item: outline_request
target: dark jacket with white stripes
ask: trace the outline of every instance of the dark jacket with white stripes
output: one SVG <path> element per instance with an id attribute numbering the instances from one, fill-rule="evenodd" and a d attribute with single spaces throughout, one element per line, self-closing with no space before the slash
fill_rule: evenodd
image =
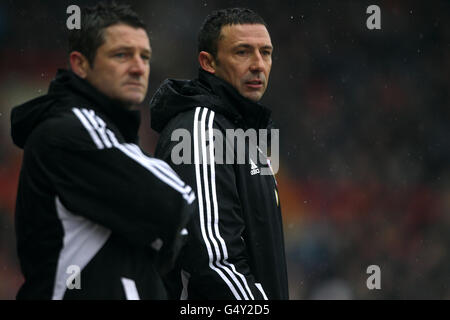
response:
<path id="1" fill-rule="evenodd" d="M 131 111 L 109 99 L 85 81 L 69 71 L 60 70 L 50 86 L 48 94 L 33 100 L 13 109 L 11 116 L 13 142 L 24 150 L 16 206 L 16 227 L 18 255 L 25 280 L 17 295 L 18 299 L 164 299 L 167 295 L 160 273 L 173 262 L 186 234 L 185 226 L 192 215 L 195 197 L 193 192 L 165 162 L 146 156 L 137 145 L 137 134 L 140 121 L 139 111 Z"/>
<path id="2" fill-rule="evenodd" d="M 180 256 L 177 268 L 165 278 L 172 299 L 288 299 L 288 289 L 281 213 L 276 182 L 273 175 L 261 175 L 259 169 L 267 165 L 267 160 L 249 163 L 249 140 L 245 141 L 245 164 L 237 164 L 237 143 L 234 144 L 233 164 L 221 164 L 208 160 L 219 147 L 211 132 L 215 129 L 226 135 L 226 129 L 267 129 L 270 121 L 270 110 L 243 97 L 228 83 L 200 69 L 199 78 L 191 81 L 179 80 L 166 80 L 153 97 L 151 104 L 151 126 L 161 135 L 154 155 L 171 164 L 172 168 L 197 192 L 198 210 L 189 224 L 189 239 Z M 183 132 L 189 132 L 189 140 L 180 138 Z M 175 158 L 179 155 L 186 161 Z M 183 145 L 187 148 L 180 151 Z"/>

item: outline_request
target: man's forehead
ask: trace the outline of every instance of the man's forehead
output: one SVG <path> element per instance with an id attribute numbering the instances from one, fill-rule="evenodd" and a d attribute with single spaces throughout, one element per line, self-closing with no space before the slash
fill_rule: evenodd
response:
<path id="1" fill-rule="evenodd" d="M 147 33 L 144 29 L 140 28 L 136 28 L 123 24 L 118 24 L 106 28 L 104 34 L 105 44 L 109 46 L 138 46 L 147 49 L 151 50 L 150 45 L 150 41 L 148 37 Z"/>
<path id="2" fill-rule="evenodd" d="M 243 43 L 256 44 L 262 46 L 271 45 L 271 39 L 267 29 L 263 24 L 234 24 L 232 25 L 226 25 L 222 27 L 221 32 L 221 38 L 220 40 L 233 45 L 234 44 Z"/>

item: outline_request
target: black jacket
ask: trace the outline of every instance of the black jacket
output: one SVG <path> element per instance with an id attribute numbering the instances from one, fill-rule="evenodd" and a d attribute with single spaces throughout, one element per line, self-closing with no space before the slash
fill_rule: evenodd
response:
<path id="1" fill-rule="evenodd" d="M 230 84 L 200 69 L 199 78 L 191 81 L 177 80 L 166 80 L 153 97 L 151 104 L 151 126 L 161 135 L 154 155 L 171 164 L 172 168 L 197 192 L 198 210 L 189 224 L 189 239 L 180 256 L 179 267 L 165 279 L 172 298 L 206 299 L 288 299 L 288 289 L 281 213 L 275 176 L 259 174 L 264 164 L 249 163 L 249 139 L 245 144 L 245 164 L 239 164 L 236 158 L 237 143 L 234 144 L 234 164 L 220 164 L 208 160 L 212 147 L 221 149 L 210 135 L 211 129 L 220 130 L 226 138 L 226 129 L 266 129 L 270 123 L 270 110 L 243 97 Z M 184 132 L 189 132 L 190 140 L 185 142 L 178 135 Z M 180 151 L 181 144 L 190 148 L 188 155 Z M 178 154 L 191 160 L 180 163 L 180 159 L 174 159 Z"/>
<path id="2" fill-rule="evenodd" d="M 14 143 L 24 150 L 16 206 L 16 228 L 18 253 L 25 282 L 18 292 L 18 299 L 160 299 L 166 299 L 167 295 L 159 272 L 168 267 L 180 245 L 184 227 L 192 214 L 195 196 L 192 190 L 163 161 L 147 157 L 137 145 L 137 134 L 140 121 L 139 111 L 131 111 L 109 99 L 72 72 L 60 70 L 50 86 L 48 94 L 14 108 L 11 115 L 12 128 L 11 132 Z"/>

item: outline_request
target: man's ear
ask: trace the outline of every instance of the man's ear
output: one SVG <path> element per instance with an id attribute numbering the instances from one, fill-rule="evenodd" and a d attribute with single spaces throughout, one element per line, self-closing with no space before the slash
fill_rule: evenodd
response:
<path id="1" fill-rule="evenodd" d="M 87 77 L 88 71 L 90 67 L 89 63 L 86 57 L 81 53 L 77 51 L 73 51 L 72 53 L 71 51 L 69 58 L 70 62 L 71 70 L 80 77 L 84 79 Z"/>
<path id="2" fill-rule="evenodd" d="M 216 63 L 214 57 L 209 53 L 205 51 L 201 51 L 198 57 L 199 63 L 202 69 L 210 73 L 214 74 L 216 71 Z"/>

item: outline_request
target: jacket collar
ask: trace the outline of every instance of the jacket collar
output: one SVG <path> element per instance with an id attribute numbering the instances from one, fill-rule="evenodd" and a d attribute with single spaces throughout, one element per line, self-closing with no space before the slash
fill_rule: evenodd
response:
<path id="1" fill-rule="evenodd" d="M 242 96 L 232 85 L 216 76 L 199 68 L 198 82 L 210 89 L 213 94 L 218 96 L 223 105 L 232 117 L 235 124 L 246 129 L 252 128 L 255 129 L 266 129 L 269 125 L 271 113 L 271 110 L 264 106 L 256 102 L 254 102 Z"/>
<path id="2" fill-rule="evenodd" d="M 51 83 L 49 89 L 49 94 L 58 94 L 69 95 L 68 100 L 74 100 L 102 113 L 108 117 L 120 131 L 127 142 L 132 142 L 137 143 L 138 137 L 137 138 L 140 122 L 140 111 L 127 109 L 126 107 L 117 101 L 110 98 L 103 94 L 85 80 L 79 77 L 71 71 L 59 69 L 55 78 Z"/>

